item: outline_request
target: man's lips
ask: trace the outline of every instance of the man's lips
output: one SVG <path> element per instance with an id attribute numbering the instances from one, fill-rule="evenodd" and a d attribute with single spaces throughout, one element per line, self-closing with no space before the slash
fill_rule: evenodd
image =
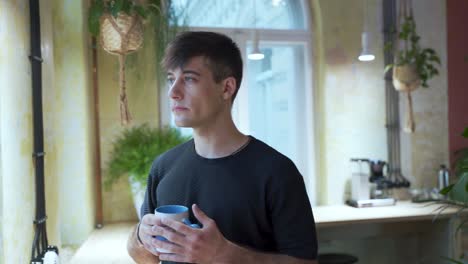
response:
<path id="1" fill-rule="evenodd" d="M 179 106 L 176 106 L 172 107 L 172 110 L 173 112 L 186 111 L 188 110 L 188 108 Z"/>

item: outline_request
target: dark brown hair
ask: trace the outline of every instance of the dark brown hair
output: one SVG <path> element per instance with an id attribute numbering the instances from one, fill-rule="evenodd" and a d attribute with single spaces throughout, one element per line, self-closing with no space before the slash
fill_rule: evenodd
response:
<path id="1" fill-rule="evenodd" d="M 243 72 L 243 64 L 240 51 L 237 45 L 232 39 L 225 35 L 213 32 L 195 31 L 189 31 L 177 35 L 175 39 L 171 41 L 166 49 L 164 57 L 162 61 L 162 66 L 166 71 L 182 67 L 192 58 L 198 56 L 203 56 L 207 61 L 215 82 L 218 83 L 230 76 L 235 77 L 237 89 L 233 95 L 233 101 L 236 96 L 241 84 Z"/>

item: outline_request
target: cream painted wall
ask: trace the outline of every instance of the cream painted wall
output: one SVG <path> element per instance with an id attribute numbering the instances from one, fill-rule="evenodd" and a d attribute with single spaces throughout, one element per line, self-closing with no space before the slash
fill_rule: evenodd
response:
<path id="1" fill-rule="evenodd" d="M 158 107 L 159 109 L 156 69 L 156 60 L 154 50 L 154 34 L 151 22 L 147 22 L 145 30 L 145 38 L 143 48 L 127 58 L 126 78 L 127 82 L 127 94 L 129 102 L 129 106 L 133 119 L 131 126 L 147 122 L 155 126 L 159 123 L 158 118 Z M 119 77 L 118 73 L 119 69 L 118 60 L 116 56 L 108 54 L 99 46 L 98 51 L 99 107 L 100 136 L 101 152 L 101 165 L 103 178 L 106 177 L 106 165 L 109 159 L 109 155 L 111 148 L 111 143 L 124 128 L 120 123 L 119 100 Z M 136 220 L 137 216 L 133 204 L 128 182 L 124 178 L 109 189 L 104 189 L 103 194 L 103 200 L 104 222 L 110 222 Z"/>
<path id="2" fill-rule="evenodd" d="M 3 261 L 3 186 L 2 153 L 2 122 L 0 121 L 0 263 L 4 262 Z M 0 80 L 4 80 L 5 76 L 2 73 L 6 63 L 1 63 L 5 60 L 4 55 L 1 51 L 0 54 Z M 5 31 L 5 24 L 2 19 L 3 16 L 0 16 L 0 41 L 6 40 L 2 33 Z M 1 2 L 0 5 L 0 14 L 2 14 L 5 7 Z M 0 100 L 0 119 L 1 121 L 2 115 L 2 100 Z M 3 93 L 0 89 L 0 95 Z"/>
<path id="3" fill-rule="evenodd" d="M 319 204 L 331 204 L 342 203 L 349 194 L 349 183 L 351 176 L 351 169 L 350 158 L 361 157 L 387 160 L 387 149 L 385 123 L 385 93 L 383 77 L 383 58 L 381 26 L 381 9 L 382 1 L 369 1 L 369 30 L 372 35 L 372 43 L 376 56 L 376 60 L 371 62 L 360 62 L 357 58 L 360 52 L 360 38 L 363 27 L 363 2 L 356 0 L 350 1 L 328 0 L 326 1 L 312 1 L 312 8 L 321 18 L 320 24 L 314 25 L 315 32 L 321 35 L 315 37 L 321 44 L 316 49 L 317 54 L 314 63 L 316 80 L 318 133 L 319 186 Z"/>
<path id="4" fill-rule="evenodd" d="M 385 104 L 383 76 L 382 39 L 381 7 L 382 0 L 368 1 L 371 5 L 371 19 L 375 21 L 370 28 L 374 33 L 373 43 L 379 50 L 376 61 L 366 64 L 358 62 L 357 57 L 360 47 L 360 37 L 362 18 L 362 0 L 341 1 L 337 0 L 311 0 L 314 23 L 314 82 L 317 95 L 318 144 L 319 184 L 320 204 L 341 203 L 345 197 L 346 181 L 350 180 L 349 157 L 358 156 L 386 159 Z M 413 0 L 417 28 L 421 38 L 422 45 L 434 48 L 441 57 L 442 65 L 439 76 L 430 81 L 430 89 L 418 89 L 413 95 L 417 131 L 413 134 L 401 134 L 402 173 L 412 182 L 412 187 L 435 187 L 437 166 L 441 163 L 446 163 L 448 158 L 447 91 L 446 24 L 445 1 L 435 0 Z M 359 256 L 359 263 L 416 263 L 418 254 L 431 254 L 426 252 L 419 252 L 427 237 L 419 236 L 398 235 L 381 237 L 371 236 L 367 239 L 355 239 L 351 233 L 342 235 L 340 240 L 320 241 L 320 252 L 346 252 Z M 379 230 L 384 227 L 379 225 L 371 226 L 367 225 L 363 230 L 372 234 L 373 230 Z M 403 98 L 400 98 L 401 119 L 404 120 L 405 106 Z M 356 227 L 349 225 L 349 231 Z"/>
<path id="5" fill-rule="evenodd" d="M 314 21 L 314 74 L 316 78 L 314 82 L 317 96 L 318 146 L 319 204 L 327 204 L 342 203 L 347 197 L 351 172 L 349 159 L 353 157 L 362 157 L 387 160 L 387 143 L 385 125 L 385 94 L 383 76 L 383 69 L 382 0 L 369 1 L 369 29 L 372 33 L 372 44 L 377 56 L 375 61 L 367 63 L 360 62 L 356 59 L 360 51 L 360 35 L 362 31 L 364 1 L 321 0 L 323 1 L 311 1 Z M 422 45 L 434 48 L 440 56 L 443 64 L 440 70 L 440 75 L 432 80 L 429 89 L 419 89 L 413 95 L 416 124 L 416 132 L 412 134 L 401 133 L 402 170 L 404 175 L 412 182 L 412 187 L 434 187 L 436 183 L 436 172 L 439 164 L 448 162 L 447 88 L 446 47 L 445 1 L 431 0 L 414 0 L 414 9 L 418 31 L 421 36 Z M 400 102 L 401 121 L 404 121 L 406 106 L 402 96 Z"/>
<path id="6" fill-rule="evenodd" d="M 48 136 L 54 137 L 52 147 L 54 152 L 51 157 L 57 159 L 54 169 L 59 179 L 60 199 L 59 209 L 61 238 L 63 244 L 79 244 L 85 240 L 94 227 L 95 221 L 95 214 L 93 168 L 95 159 L 93 129 L 93 109 L 91 87 L 89 79 L 89 48 L 86 19 L 87 11 L 84 1 L 71 1 L 53 0 L 53 51 L 55 74 L 54 78 L 55 86 L 50 92 L 47 101 L 53 101 L 48 111 L 56 113 L 48 120 L 54 123 L 53 127 L 54 132 Z"/>
<path id="7" fill-rule="evenodd" d="M 49 244 L 58 246 L 60 251 L 61 244 L 60 227 L 60 214 L 59 210 L 60 196 L 60 191 L 59 184 L 60 178 L 57 169 L 58 164 L 61 160 L 56 155 L 58 147 L 55 140 L 58 135 L 56 127 L 59 110 L 58 103 L 55 99 L 57 94 L 57 90 L 54 81 L 55 77 L 53 32 L 52 9 L 52 1 L 41 1 L 40 9 L 41 27 L 41 47 L 42 57 L 44 61 L 42 65 L 43 89 L 43 103 L 44 133 L 44 148 L 46 153 L 44 166 L 46 203 L 47 221 L 47 233 Z"/>
<path id="8" fill-rule="evenodd" d="M 32 124 L 32 100 L 30 66 L 28 58 L 30 48 L 29 43 L 29 16 L 28 1 L 2 1 L 0 8 L 0 23 L 1 31 L 0 35 L 2 46 L 0 50 L 0 102 L 1 112 L 0 120 L 2 129 L 0 135 L 2 157 L 2 201 L 3 217 L 1 221 L 4 241 L 3 250 L 3 258 L 0 262 L 7 258 L 9 263 L 27 263 L 30 259 L 30 251 L 33 237 L 34 197 L 33 165 L 31 156 L 33 149 Z"/>
<path id="9" fill-rule="evenodd" d="M 440 68 L 440 75 L 429 81 L 429 89 L 419 89 L 413 93 L 413 104 L 416 122 L 416 132 L 413 134 L 401 134 L 402 144 L 402 167 L 404 175 L 407 175 L 412 182 L 414 187 L 419 187 L 432 188 L 437 186 L 437 172 L 440 164 L 448 164 L 449 157 L 448 136 L 448 100 L 447 93 L 448 89 L 447 72 L 447 41 L 446 18 L 446 1 L 434 0 L 414 0 L 413 3 L 417 29 L 421 37 L 421 45 L 434 48 L 441 58 L 442 64 Z M 403 118 L 406 111 L 405 101 L 400 97 L 400 105 L 401 115 Z"/>
<path id="10" fill-rule="evenodd" d="M 78 244 L 85 240 L 93 228 L 94 222 L 94 204 L 92 174 L 94 155 L 91 149 L 93 138 L 89 135 L 92 128 L 90 115 L 92 108 L 90 104 L 87 57 L 86 32 L 83 21 L 84 13 L 81 4 L 77 2 L 69 3 L 46 1 L 41 1 L 41 18 L 43 69 L 43 95 L 44 127 L 46 209 L 48 217 L 47 226 L 49 243 L 61 247 L 61 240 L 68 244 Z M 1 228 L 4 241 L 0 262 L 11 263 L 25 263 L 29 261 L 33 235 L 33 222 L 35 209 L 34 188 L 34 169 L 31 157 L 33 142 L 31 84 L 29 54 L 29 12 L 28 1 L 2 1 L 0 8 L 0 38 L 4 45 L 0 52 L 0 80 L 2 84 L 0 92 L 0 116 L 1 128 L 9 127 L 0 131 L 0 152 L 9 154 L 1 156 L 1 175 L 10 175 L 2 177 L 1 192 L 2 209 Z"/>

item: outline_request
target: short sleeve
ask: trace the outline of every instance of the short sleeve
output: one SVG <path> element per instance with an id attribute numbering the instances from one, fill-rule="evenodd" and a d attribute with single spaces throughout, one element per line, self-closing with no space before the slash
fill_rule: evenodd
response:
<path id="1" fill-rule="evenodd" d="M 317 241 L 315 223 L 310 203 L 306 191 L 303 178 L 292 161 L 287 158 L 284 160 L 275 163 L 268 187 L 268 203 L 277 250 L 280 254 L 284 254 L 303 259 L 317 259 Z"/>
<path id="2" fill-rule="evenodd" d="M 153 163 L 151 168 L 147 179 L 147 183 L 144 200 L 140 210 L 140 219 L 145 215 L 151 213 L 153 213 L 155 209 L 157 204 L 155 192 L 159 182 L 159 175 L 158 170 L 159 172 L 160 161 L 158 157 Z"/>

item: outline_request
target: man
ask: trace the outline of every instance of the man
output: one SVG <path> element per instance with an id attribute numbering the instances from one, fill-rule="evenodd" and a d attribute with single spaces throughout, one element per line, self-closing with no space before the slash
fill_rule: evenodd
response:
<path id="1" fill-rule="evenodd" d="M 163 64 L 168 73 L 169 95 L 176 126 L 193 128 L 193 139 L 157 157 L 150 171 L 145 199 L 141 212 L 142 219 L 130 236 L 128 243 L 128 252 L 137 263 L 156 263 L 160 260 L 164 263 L 178 262 L 199 263 L 314 263 L 317 256 L 317 244 L 314 220 L 302 177 L 291 160 L 259 140 L 241 133 L 234 124 L 231 115 L 231 109 L 242 79 L 242 60 L 238 46 L 227 36 L 210 32 L 186 32 L 178 36 L 167 48 Z M 159 206 L 169 204 L 184 205 L 192 209 L 191 220 L 200 223 L 203 228 L 195 229 L 176 221 L 156 218 L 153 210 Z M 171 242 L 157 240 L 153 236 L 163 236 Z M 156 248 L 163 249 L 173 253 L 159 253 Z"/>

